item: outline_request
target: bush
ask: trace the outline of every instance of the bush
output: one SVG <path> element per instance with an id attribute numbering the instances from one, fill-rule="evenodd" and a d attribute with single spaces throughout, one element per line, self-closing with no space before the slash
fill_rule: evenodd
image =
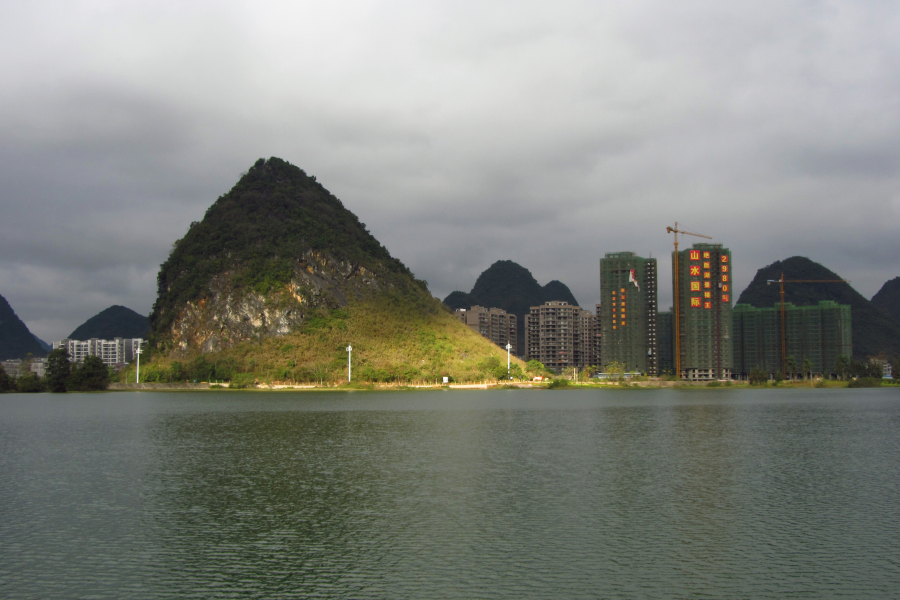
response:
<path id="1" fill-rule="evenodd" d="M 863 388 L 880 387 L 882 384 L 882 379 L 873 377 L 860 377 L 856 379 L 849 382 L 848 387 L 851 388 Z"/>
<path id="2" fill-rule="evenodd" d="M 0 393 L 16 391 L 16 387 L 17 388 L 15 379 L 6 374 L 5 370 L 2 364 L 0 364 Z"/>
<path id="3" fill-rule="evenodd" d="M 253 373 L 237 373 L 232 378 L 230 384 L 230 388 L 235 389 L 242 389 L 256 386 L 256 380 Z"/>
<path id="4" fill-rule="evenodd" d="M 56 393 L 63 393 L 67 391 L 71 374 L 71 369 L 72 365 L 69 360 L 69 356 L 66 349 L 58 348 L 51 351 L 48 355 L 48 363 L 46 377 L 48 386 L 50 391 Z"/>
<path id="5" fill-rule="evenodd" d="M 21 393 L 35 393 L 44 391 L 44 382 L 35 374 L 32 373 L 18 378 L 16 382 L 17 391 Z"/>
<path id="6" fill-rule="evenodd" d="M 186 372 L 182 363 L 178 361 L 173 361 L 170 366 L 169 371 L 169 382 L 179 382 L 188 380 L 188 376 Z"/>
<path id="7" fill-rule="evenodd" d="M 536 360 L 532 359 L 527 362 L 525 366 L 525 372 L 531 375 L 536 376 L 543 374 L 546 370 L 544 365 L 540 362 Z"/>
<path id="8" fill-rule="evenodd" d="M 552 380 L 548 386 L 548 389 L 565 389 L 569 387 L 569 380 L 562 378 L 557 378 Z"/>
<path id="9" fill-rule="evenodd" d="M 518 364 L 512 364 L 509 373 L 511 377 L 515 380 L 520 380 L 526 378 L 521 368 Z"/>
<path id="10" fill-rule="evenodd" d="M 751 386 L 760 385 L 766 385 L 768 381 L 768 376 L 763 370 L 758 368 L 751 369 L 749 376 L 749 383 Z"/>
<path id="11" fill-rule="evenodd" d="M 722 383 L 717 380 L 713 380 L 715 381 L 711 381 L 705 386 L 708 387 L 721 387 Z"/>
<path id="12" fill-rule="evenodd" d="M 79 368 L 73 370 L 69 378 L 67 385 L 67 389 L 71 391 L 83 391 L 81 392 L 106 390 L 110 382 L 109 368 L 105 365 L 100 357 L 94 356 L 88 356 L 84 361 Z"/>

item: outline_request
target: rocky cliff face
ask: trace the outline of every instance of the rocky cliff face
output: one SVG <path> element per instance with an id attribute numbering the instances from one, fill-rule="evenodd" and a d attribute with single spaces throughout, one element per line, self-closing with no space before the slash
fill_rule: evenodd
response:
<path id="1" fill-rule="evenodd" d="M 206 297 L 186 302 L 170 329 L 173 353 L 182 356 L 192 351 L 214 352 L 243 341 L 257 341 L 267 337 L 286 335 L 301 328 L 308 316 L 320 309 L 332 309 L 347 306 L 351 300 L 362 298 L 367 293 L 393 289 L 393 284 L 382 279 L 365 267 L 347 260 L 338 260 L 326 252 L 309 251 L 297 260 L 288 284 L 262 293 L 252 288 L 235 286 L 231 272 L 213 276 Z"/>

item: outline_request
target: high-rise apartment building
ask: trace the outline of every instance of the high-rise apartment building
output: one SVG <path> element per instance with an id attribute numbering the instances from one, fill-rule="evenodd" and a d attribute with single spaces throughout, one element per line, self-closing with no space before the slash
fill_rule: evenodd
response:
<path id="1" fill-rule="evenodd" d="M 589 366 L 600 367 L 600 334 L 599 321 L 596 315 L 588 310 L 581 310 L 575 312 L 575 318 L 579 321 L 576 325 L 574 337 L 575 361 L 582 368 Z"/>
<path id="2" fill-rule="evenodd" d="M 516 353 L 518 339 L 517 334 L 517 316 L 498 308 L 487 308 L 475 305 L 468 309 L 456 309 L 455 314 L 459 320 L 481 335 L 504 349 L 508 343 L 511 344 L 513 353 Z"/>
<path id="3" fill-rule="evenodd" d="M 785 304 L 786 357 L 794 357 L 798 370 L 802 371 L 804 359 L 810 361 L 812 373 L 829 377 L 835 374 L 835 366 L 838 356 L 843 355 L 849 359 L 852 355 L 851 307 L 830 301 L 820 301 L 817 305 L 805 306 L 795 306 L 789 302 Z M 739 303 L 733 310 L 733 332 L 734 374 L 741 378 L 747 378 L 751 370 L 759 368 L 771 376 L 782 370 L 781 319 L 780 304 L 767 308 L 757 308 Z"/>
<path id="4" fill-rule="evenodd" d="M 630 372 L 638 372 L 654 376 L 659 374 L 657 327 L 657 260 L 653 258 L 642 258 L 631 252 L 606 253 L 600 261 L 601 302 L 598 314 L 601 324 L 601 351 L 603 366 L 617 362 Z"/>
<path id="5" fill-rule="evenodd" d="M 659 375 L 674 375 L 675 371 L 674 350 L 674 339 L 673 322 L 672 318 L 673 310 L 670 306 L 669 311 L 658 313 L 657 327 L 658 331 Z"/>
<path id="6" fill-rule="evenodd" d="M 675 288 L 675 255 L 673 251 L 673 293 L 678 295 L 681 377 L 692 380 L 709 380 L 730 378 L 732 369 L 732 280 L 732 263 L 730 250 L 718 244 L 700 243 L 678 253 L 678 289 Z M 673 331 L 675 326 L 673 315 Z"/>
<path id="7" fill-rule="evenodd" d="M 569 304 L 564 301 L 550 301 L 542 305 L 531 307 L 525 326 L 527 360 L 538 360 L 548 369 L 560 373 L 571 372 L 572 368 L 580 370 L 589 365 L 596 365 L 595 349 L 596 331 L 596 318 L 591 312 Z"/>
<path id="8" fill-rule="evenodd" d="M 601 313 L 601 304 L 596 304 L 595 309 L 594 318 L 592 322 L 592 332 L 591 337 L 592 359 L 589 364 L 596 367 L 601 370 L 604 363 L 602 359 L 602 338 Z"/>

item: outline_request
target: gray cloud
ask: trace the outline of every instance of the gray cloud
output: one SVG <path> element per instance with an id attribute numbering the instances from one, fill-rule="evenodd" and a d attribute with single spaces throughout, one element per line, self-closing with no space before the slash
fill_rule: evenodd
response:
<path id="1" fill-rule="evenodd" d="M 482 270 L 498 259 L 513 259 L 532 270 L 540 282 L 560 278 L 587 307 L 598 298 L 598 259 L 604 252 L 629 250 L 661 257 L 661 305 L 670 301 L 667 225 L 678 220 L 734 250 L 737 289 L 765 264 L 800 253 L 837 271 L 867 296 L 898 273 L 900 106 L 900 9 L 888 2 L 762 2 L 498 3 L 453 2 L 236 3 L 22 4 L 5 7 L 0 24 L 0 78 L 0 291 L 41 338 L 61 338 L 88 317 L 116 302 L 147 313 L 155 298 L 155 273 L 174 241 L 259 157 L 279 156 L 314 174 L 438 295 L 469 288 Z"/>

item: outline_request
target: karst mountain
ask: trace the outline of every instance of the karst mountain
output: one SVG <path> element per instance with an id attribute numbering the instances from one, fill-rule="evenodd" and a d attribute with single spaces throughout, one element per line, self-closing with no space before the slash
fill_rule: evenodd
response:
<path id="1" fill-rule="evenodd" d="M 158 276 L 158 295 L 150 318 L 151 338 L 157 353 L 180 364 L 226 365 L 234 371 L 251 372 L 262 379 L 321 379 L 323 369 L 335 377 L 345 377 L 349 345 L 361 377 L 377 380 L 411 380 L 440 377 L 475 378 L 481 365 L 500 350 L 455 319 L 401 261 L 391 255 L 350 210 L 313 177 L 283 159 L 258 160 L 227 193 L 217 199 L 174 245 Z"/>

